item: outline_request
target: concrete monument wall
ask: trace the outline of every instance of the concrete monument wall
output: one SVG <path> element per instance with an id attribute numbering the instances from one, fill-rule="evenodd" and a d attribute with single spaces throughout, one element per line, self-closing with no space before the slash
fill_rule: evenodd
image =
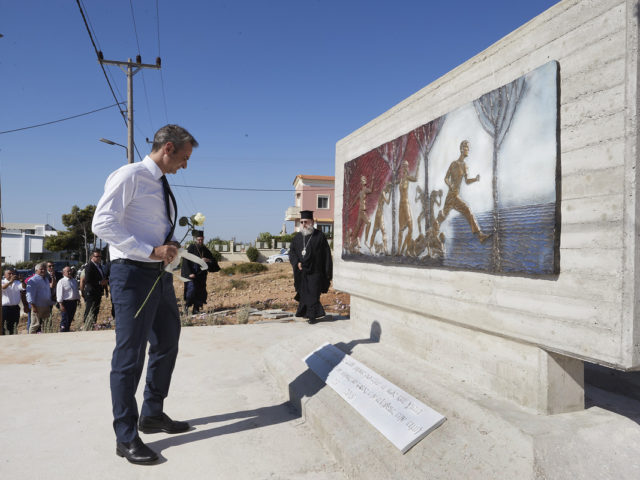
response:
<path id="1" fill-rule="evenodd" d="M 638 313 L 637 173 L 636 168 L 638 133 L 636 114 L 638 102 L 638 2 L 634 0 L 564 0 L 337 143 L 336 151 L 335 287 L 352 295 L 352 320 L 365 333 L 373 320 L 381 323 L 383 342 L 433 362 L 434 366 L 540 410 L 554 412 L 552 396 L 572 383 L 581 385 L 580 359 L 626 369 L 640 368 L 640 320 Z M 345 164 L 522 76 L 551 61 L 558 63 L 559 93 L 559 264 L 558 273 L 540 276 L 512 275 L 343 260 L 343 217 Z M 523 390 L 533 371 L 547 388 L 530 398 L 536 386 Z M 573 396 L 561 409 L 571 409 L 581 398 Z"/>

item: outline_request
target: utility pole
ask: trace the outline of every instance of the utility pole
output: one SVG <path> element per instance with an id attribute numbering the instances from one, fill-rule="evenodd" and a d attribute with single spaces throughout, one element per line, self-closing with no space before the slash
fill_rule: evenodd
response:
<path id="1" fill-rule="evenodd" d="M 98 59 L 101 64 L 116 65 L 120 67 L 127 76 L 127 108 L 128 144 L 128 149 L 127 153 L 128 159 L 128 163 L 134 163 L 134 137 L 133 124 L 134 120 L 133 109 L 133 77 L 140 69 L 144 68 L 161 69 L 161 59 L 157 56 L 155 65 L 151 64 L 142 64 L 140 55 L 136 55 L 136 62 L 132 62 L 130 57 L 127 62 L 121 61 L 105 60 L 101 51 L 98 54 Z"/>

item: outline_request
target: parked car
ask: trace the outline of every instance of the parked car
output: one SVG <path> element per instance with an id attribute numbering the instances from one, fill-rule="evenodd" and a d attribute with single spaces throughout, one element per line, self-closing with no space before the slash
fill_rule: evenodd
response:
<path id="1" fill-rule="evenodd" d="M 267 259 L 267 263 L 276 263 L 289 262 L 289 249 L 285 248 L 282 248 L 279 254 L 275 254 L 268 257 Z"/>

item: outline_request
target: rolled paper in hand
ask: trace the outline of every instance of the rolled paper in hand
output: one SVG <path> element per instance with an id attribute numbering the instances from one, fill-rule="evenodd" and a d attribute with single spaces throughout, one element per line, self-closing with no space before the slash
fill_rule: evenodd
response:
<path id="1" fill-rule="evenodd" d="M 172 262 L 166 265 L 165 270 L 166 271 L 178 277 L 182 282 L 186 282 L 191 281 L 191 279 L 185 278 L 176 273 L 181 258 L 194 262 L 201 266 L 205 270 L 209 269 L 206 263 L 203 259 L 188 252 L 185 248 L 180 248 L 177 255 Z"/>

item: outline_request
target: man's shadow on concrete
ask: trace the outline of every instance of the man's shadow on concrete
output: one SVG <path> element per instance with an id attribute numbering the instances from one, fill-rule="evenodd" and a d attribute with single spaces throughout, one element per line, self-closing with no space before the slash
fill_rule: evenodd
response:
<path id="1" fill-rule="evenodd" d="M 260 408 L 198 418 L 189 420 L 190 427 L 194 427 L 233 420 L 240 420 L 236 422 L 205 430 L 193 429 L 182 435 L 176 435 L 153 442 L 147 442 L 148 446 L 158 453 L 162 452 L 164 449 L 215 437 L 292 421 L 302 417 L 302 399 L 309 399 L 319 392 L 325 385 L 326 378 L 321 378 L 309 368 L 308 368 L 289 384 L 289 401 L 283 402 L 279 404 Z M 379 343 L 381 336 L 381 328 L 378 322 L 374 321 L 371 326 L 369 338 L 356 339 L 347 343 L 341 342 L 334 344 L 342 353 L 342 357 L 351 354 L 356 345 L 361 344 Z"/>

